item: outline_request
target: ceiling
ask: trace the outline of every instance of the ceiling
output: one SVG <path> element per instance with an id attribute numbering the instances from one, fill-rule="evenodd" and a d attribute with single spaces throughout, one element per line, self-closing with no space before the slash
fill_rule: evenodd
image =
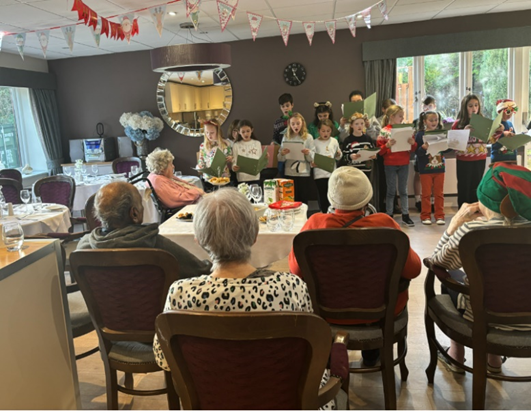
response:
<path id="1" fill-rule="evenodd" d="M 187 21 L 184 0 L 167 5 L 166 12 L 175 11 L 177 16 L 166 15 L 162 37 L 157 32 L 148 10 L 135 14 L 139 19 L 139 34 L 131 38 L 131 42 L 108 39 L 102 35 L 99 49 L 95 43 L 90 29 L 82 24 L 77 26 L 73 51 L 70 51 L 60 29 L 51 30 L 47 55 L 47 60 L 152 49 L 169 45 L 191 42 L 227 42 L 252 38 L 247 18 L 246 11 L 281 19 L 303 21 L 320 21 L 337 19 L 337 30 L 349 27 L 343 17 L 353 14 L 375 4 L 376 0 L 239 0 L 235 20 L 230 20 L 225 31 L 221 33 L 215 0 L 202 0 L 200 5 L 199 31 L 180 29 L 179 24 Z M 513 11 L 531 9 L 531 0 L 387 0 L 390 20 L 384 21 L 377 6 L 372 10 L 372 26 L 402 23 L 459 16 Z M 70 11 L 74 0 L 0 0 L 0 31 L 15 33 L 33 31 L 77 23 L 77 12 Z M 165 0 L 84 0 L 85 4 L 103 17 L 123 14 L 143 8 L 162 4 Z M 42 50 L 35 33 L 27 33 L 24 56 L 43 58 Z M 257 38 L 279 36 L 279 28 L 275 19 L 263 18 Z M 18 54 L 14 41 L 14 36 L 5 36 L 2 43 L 2 51 Z M 294 21 L 291 34 L 304 33 L 302 24 Z M 324 23 L 316 23 L 315 31 L 325 31 Z M 357 27 L 365 27 L 363 21 L 358 20 Z"/>

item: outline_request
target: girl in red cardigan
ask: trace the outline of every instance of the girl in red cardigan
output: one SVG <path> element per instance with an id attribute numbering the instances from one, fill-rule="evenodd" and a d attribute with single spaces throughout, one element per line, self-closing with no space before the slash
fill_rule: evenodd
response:
<path id="1" fill-rule="evenodd" d="M 377 139 L 377 144 L 380 149 L 379 155 L 383 157 L 387 187 L 386 200 L 386 211 L 388 215 L 393 216 L 394 198 L 397 188 L 397 179 L 402 213 L 402 223 L 410 227 L 415 226 L 409 216 L 407 187 L 409 167 L 410 153 L 415 151 L 417 146 L 413 133 L 408 142 L 411 146 L 409 151 L 392 152 L 391 147 L 397 142 L 393 139 L 390 139 L 392 125 L 401 124 L 404 118 L 404 112 L 403 108 L 397 105 L 391 105 L 387 110 L 383 120 L 385 127 L 381 129 L 380 134 Z"/>

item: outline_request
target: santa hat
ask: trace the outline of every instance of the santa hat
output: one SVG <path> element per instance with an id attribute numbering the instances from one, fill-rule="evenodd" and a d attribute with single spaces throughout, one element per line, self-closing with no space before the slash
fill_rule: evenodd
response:
<path id="1" fill-rule="evenodd" d="M 518 108 L 516 104 L 513 100 L 509 99 L 501 99 L 496 102 L 496 109 L 498 113 L 499 113 L 504 110 L 509 109 L 513 110 L 514 112 L 518 111 Z"/>
<path id="2" fill-rule="evenodd" d="M 493 165 L 487 172 L 480 183 L 477 189 L 477 195 L 480 202 L 489 209 L 508 217 L 513 217 L 519 215 L 528 220 L 531 220 L 531 171 L 524 167 L 516 165 L 499 162 Z"/>

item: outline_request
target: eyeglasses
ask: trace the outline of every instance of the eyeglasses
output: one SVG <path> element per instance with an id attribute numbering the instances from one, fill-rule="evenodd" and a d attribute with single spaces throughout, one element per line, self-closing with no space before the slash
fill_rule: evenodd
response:
<path id="1" fill-rule="evenodd" d="M 511 114 L 516 112 L 517 111 L 513 108 L 507 108 L 503 111 L 508 115 Z"/>

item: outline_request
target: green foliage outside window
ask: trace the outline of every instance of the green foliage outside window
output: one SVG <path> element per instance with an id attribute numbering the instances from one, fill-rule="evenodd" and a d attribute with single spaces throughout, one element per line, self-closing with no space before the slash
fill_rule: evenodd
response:
<path id="1" fill-rule="evenodd" d="M 496 101 L 499 99 L 504 99 L 508 98 L 507 94 L 508 82 L 508 49 L 494 49 L 492 50 L 477 51 L 473 52 L 472 66 L 473 76 L 473 92 L 482 98 L 483 111 L 483 115 L 491 119 L 497 115 L 496 108 Z"/>

